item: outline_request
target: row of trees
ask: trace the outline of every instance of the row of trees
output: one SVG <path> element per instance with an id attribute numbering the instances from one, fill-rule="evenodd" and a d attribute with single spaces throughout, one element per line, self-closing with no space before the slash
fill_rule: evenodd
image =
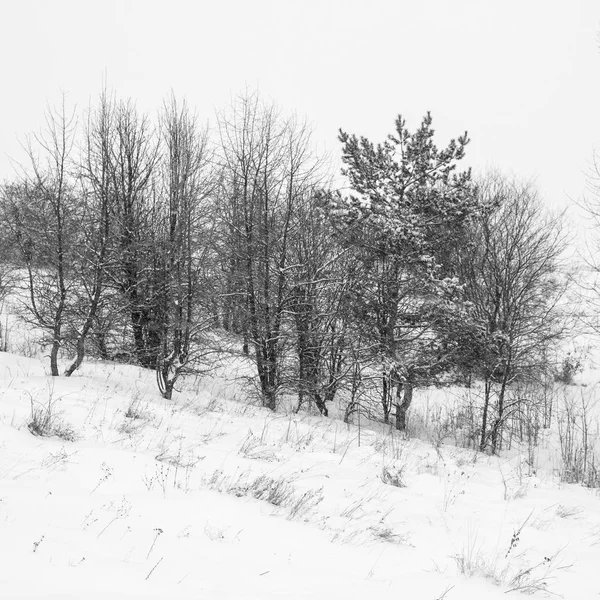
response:
<path id="1" fill-rule="evenodd" d="M 28 140 L 27 148 L 30 164 L 15 181 L 3 185 L 2 204 L 5 238 L 16 250 L 12 258 L 25 267 L 27 283 L 26 320 L 44 331 L 44 342 L 50 345 L 50 366 L 52 375 L 58 376 L 60 351 L 75 357 L 64 373 L 69 377 L 81 364 L 87 351 L 106 359 L 128 350 L 143 367 L 156 368 L 162 392 L 170 398 L 176 377 L 202 345 L 200 341 L 209 321 L 197 301 L 202 285 L 205 238 L 211 236 L 210 195 L 216 186 L 206 130 L 201 128 L 186 106 L 172 99 L 163 106 L 157 129 L 129 102 L 118 101 L 104 93 L 81 127 L 64 106 L 47 114 L 46 131 Z M 130 339 L 129 344 L 115 338 L 120 335 Z"/>
<path id="2" fill-rule="evenodd" d="M 308 127 L 294 118 L 284 118 L 253 93 L 241 97 L 219 115 L 212 137 L 185 104 L 169 98 L 155 124 L 132 104 L 105 93 L 80 121 L 63 106 L 48 114 L 45 134 L 28 139 L 29 166 L 1 189 L 3 239 L 13 251 L 9 259 L 26 273 L 26 318 L 46 335 L 52 375 L 59 375 L 59 356 L 70 356 L 67 377 L 80 366 L 87 352 L 104 359 L 129 355 L 132 361 L 156 371 L 161 394 L 170 399 L 178 378 L 224 352 L 225 338 L 253 360 L 262 403 L 274 411 L 283 393 L 297 394 L 297 409 L 313 405 L 325 416 L 334 400 L 342 400 L 347 421 L 358 408 L 404 430 L 415 387 L 481 379 L 485 388 L 479 445 L 497 450 L 504 421 L 512 410 L 505 393 L 514 381 L 534 379 L 548 366 L 547 354 L 564 332 L 565 318 L 559 304 L 565 289 L 559 262 L 566 243 L 560 218 L 547 215 L 532 186 L 494 174 L 475 183 L 469 169 L 459 170 L 468 142 L 466 134 L 438 149 L 429 113 L 413 133 L 399 116 L 393 133 L 381 145 L 340 131 L 346 190 L 333 188 L 324 162 L 314 155 Z"/>

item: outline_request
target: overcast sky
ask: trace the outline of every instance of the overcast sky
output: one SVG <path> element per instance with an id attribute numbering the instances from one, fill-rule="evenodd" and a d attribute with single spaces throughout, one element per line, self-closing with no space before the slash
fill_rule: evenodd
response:
<path id="1" fill-rule="evenodd" d="M 295 111 L 313 123 L 317 145 L 338 156 L 337 128 L 379 140 L 392 131 L 395 116 L 402 112 L 413 129 L 427 110 L 431 110 L 441 144 L 467 130 L 472 140 L 466 159 L 477 170 L 491 164 L 524 177 L 535 177 L 549 205 L 564 205 L 568 197 L 579 198 L 585 189 L 585 175 L 595 147 L 600 147 L 600 0 L 244 0 L 230 1 L 0 0 L 0 180 L 11 176 L 10 158 L 22 159 L 18 138 L 42 125 L 45 103 L 56 103 L 65 90 L 69 102 L 85 107 L 98 96 L 104 77 L 118 94 L 135 98 L 140 109 L 154 111 L 171 89 L 189 101 L 206 120 L 248 84 L 286 111 Z"/>

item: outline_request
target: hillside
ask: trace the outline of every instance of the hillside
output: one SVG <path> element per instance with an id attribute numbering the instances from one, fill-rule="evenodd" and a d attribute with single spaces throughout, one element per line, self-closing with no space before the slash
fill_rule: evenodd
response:
<path id="1" fill-rule="evenodd" d="M 531 593 L 575 599 L 595 598 L 599 592 L 596 570 L 600 560 L 600 498 L 594 490 L 561 483 L 552 466 L 550 444 L 545 462 L 533 473 L 519 451 L 499 458 L 404 437 L 386 429 L 348 426 L 338 420 L 267 411 L 248 402 L 235 380 L 237 364 L 196 382 L 189 381 L 172 402 L 164 401 L 155 390 L 152 374 L 137 367 L 89 362 L 70 379 L 47 377 L 42 361 L 9 354 L 0 354 L 0 591 L 1 598 L 328 598 L 492 599 Z M 32 435 L 32 412 L 56 434 L 48 437 Z"/>

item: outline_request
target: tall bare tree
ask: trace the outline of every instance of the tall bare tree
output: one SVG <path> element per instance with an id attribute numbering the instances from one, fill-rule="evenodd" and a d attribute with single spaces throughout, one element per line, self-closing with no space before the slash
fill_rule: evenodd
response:
<path id="1" fill-rule="evenodd" d="M 111 153 L 115 114 L 114 103 L 105 90 L 100 97 L 98 106 L 90 111 L 80 159 L 78 175 L 81 184 L 83 213 L 81 226 L 81 239 L 75 251 L 76 259 L 73 264 L 73 276 L 76 281 L 76 289 L 79 299 L 74 306 L 77 316 L 72 325 L 76 356 L 64 374 L 69 376 L 82 364 L 85 354 L 88 337 L 98 323 L 101 311 L 106 308 L 112 298 L 107 297 L 106 278 L 115 253 L 110 251 L 113 245 L 114 220 L 113 216 L 115 196 L 111 176 Z"/>
<path id="2" fill-rule="evenodd" d="M 42 133 L 33 135 L 28 139 L 26 148 L 29 159 L 29 164 L 15 182 L 3 187 L 3 202 L 5 217 L 27 271 L 27 289 L 28 301 L 25 305 L 28 320 L 44 332 L 46 341 L 50 344 L 50 369 L 53 376 L 59 376 L 58 356 L 67 339 L 72 281 L 70 276 L 75 250 L 78 245 L 81 220 L 81 199 L 73 178 L 73 152 L 76 136 L 76 120 L 74 112 L 67 112 L 65 98 L 58 108 L 48 108 L 46 112 L 46 127 Z"/>
<path id="3" fill-rule="evenodd" d="M 244 329 L 256 364 L 263 404 L 274 411 L 277 405 L 277 396 L 283 382 L 284 323 L 289 302 L 287 291 L 291 238 L 293 231 L 296 206 L 314 174 L 315 166 L 310 147 L 309 129 L 293 120 L 283 120 L 272 106 L 264 106 L 256 94 L 248 94 L 237 99 L 229 112 L 222 114 L 219 118 L 223 165 L 221 211 L 222 229 L 230 233 L 229 246 L 233 254 L 229 262 L 237 271 L 232 279 L 238 283 L 241 300 L 238 304 Z"/>
<path id="4" fill-rule="evenodd" d="M 154 250 L 157 244 L 155 224 L 157 218 L 155 201 L 157 168 L 159 160 L 159 148 L 157 134 L 148 117 L 139 113 L 132 101 L 119 100 L 111 104 L 110 130 L 105 132 L 107 143 L 107 182 L 113 196 L 111 217 L 115 227 L 117 258 L 111 273 L 112 280 L 126 300 L 131 326 L 136 357 L 141 365 L 155 369 L 161 346 L 156 283 L 153 279 L 156 256 Z"/>
<path id="5" fill-rule="evenodd" d="M 295 219 L 295 230 L 290 248 L 289 291 L 290 302 L 289 311 L 293 318 L 293 327 L 298 363 L 297 376 L 298 402 L 297 411 L 305 403 L 314 404 L 323 416 L 328 416 L 328 406 L 345 385 L 349 370 L 348 351 L 351 340 L 350 329 L 351 313 L 347 304 L 349 290 L 360 283 L 352 279 L 352 272 L 348 265 L 349 253 L 336 243 L 331 226 L 321 207 L 322 194 L 319 189 L 311 189 L 299 204 Z"/>
<path id="6" fill-rule="evenodd" d="M 530 381 L 548 368 L 548 351 L 564 337 L 567 325 L 566 312 L 561 304 L 567 287 L 567 279 L 562 270 L 562 258 L 568 239 L 562 214 L 552 215 L 546 211 L 536 191 L 530 183 L 507 178 L 497 174 L 491 174 L 479 183 L 479 193 L 484 209 L 471 230 L 469 243 L 464 245 L 458 255 L 459 274 L 464 284 L 464 297 L 472 307 L 470 315 L 474 326 L 468 339 L 467 353 L 477 374 L 483 378 L 484 394 L 481 422 L 480 450 L 490 447 L 493 453 L 500 449 L 502 429 L 507 419 L 521 409 L 518 403 L 506 404 L 507 391 L 514 382 Z"/>
<path id="7" fill-rule="evenodd" d="M 207 339 L 203 339 L 203 333 L 212 323 L 212 316 L 207 308 L 209 304 L 206 267 L 212 245 L 213 213 L 211 195 L 215 188 L 211 153 L 208 146 L 208 131 L 199 127 L 197 119 L 189 110 L 185 102 L 179 104 L 173 95 L 165 104 L 161 118 L 161 180 L 158 197 L 161 204 L 159 212 L 160 243 L 158 249 L 161 255 L 158 264 L 162 272 L 159 293 L 161 308 L 161 347 L 157 368 L 157 377 L 160 391 L 165 398 L 170 399 L 177 379 L 194 364 L 199 355 L 206 352 Z"/>

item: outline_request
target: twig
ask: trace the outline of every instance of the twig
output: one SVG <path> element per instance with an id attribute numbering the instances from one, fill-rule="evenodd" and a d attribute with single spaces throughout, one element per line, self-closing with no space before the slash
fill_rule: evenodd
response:
<path id="1" fill-rule="evenodd" d="M 146 580 L 148 580 L 154 571 L 162 561 L 164 557 L 161 557 L 151 570 L 149 572 L 145 579 Z"/>

